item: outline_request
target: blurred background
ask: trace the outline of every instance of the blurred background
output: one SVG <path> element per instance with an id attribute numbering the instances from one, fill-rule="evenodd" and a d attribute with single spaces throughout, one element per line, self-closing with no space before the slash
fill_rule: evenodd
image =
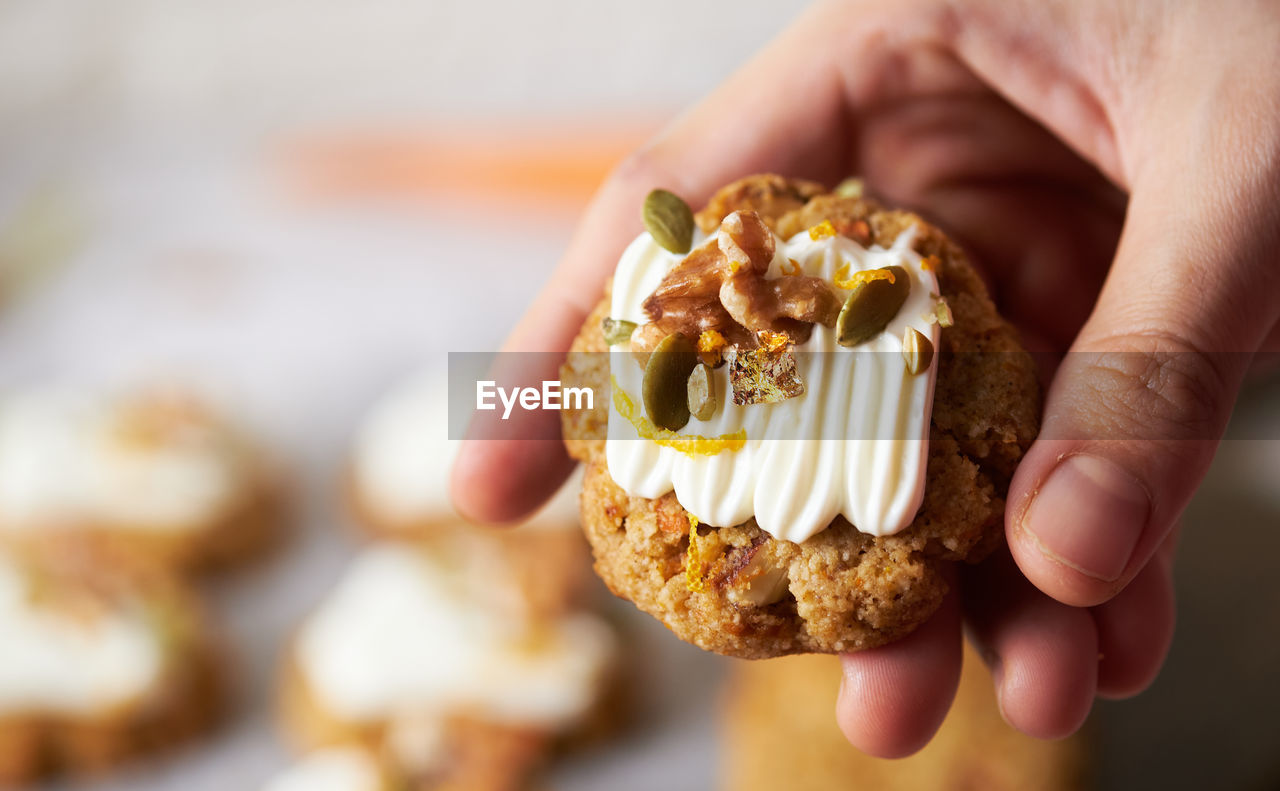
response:
<path id="1" fill-rule="evenodd" d="M 357 421 L 376 397 L 411 372 L 443 364 L 445 352 L 494 349 L 553 266 L 590 191 L 619 157 L 724 78 L 803 8 L 797 1 L 603 3 L 583 1 L 221 0 L 217 2 L 0 0 L 0 389 L 55 383 L 107 390 L 179 381 L 241 418 L 282 461 L 294 490 L 297 528 L 288 547 L 272 563 L 216 585 L 212 597 L 233 644 L 239 681 L 231 724 L 197 748 L 92 787 L 146 791 L 255 788 L 289 759 L 271 724 L 276 669 L 285 637 L 337 578 L 356 541 L 345 527 L 338 485 Z M 1271 565 L 1279 549 L 1280 389 L 1274 376 L 1250 386 L 1207 484 L 1188 514 L 1180 562 L 1180 626 L 1166 673 L 1139 699 L 1098 706 L 1098 787 L 1254 789 L 1279 786 L 1280 598 Z M 560 764 L 548 784 L 557 789 L 705 789 L 717 785 L 719 686 L 731 663 L 684 645 L 619 602 L 641 670 L 638 721 L 620 741 Z"/>

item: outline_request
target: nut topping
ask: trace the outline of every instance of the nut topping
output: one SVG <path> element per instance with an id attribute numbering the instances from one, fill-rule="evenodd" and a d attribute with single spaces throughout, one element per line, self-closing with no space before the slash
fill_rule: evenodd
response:
<path id="1" fill-rule="evenodd" d="M 694 368 L 687 381 L 687 395 L 688 409 L 693 416 L 702 421 L 708 420 L 714 415 L 717 405 L 714 381 L 711 370 L 705 363 L 699 363 Z"/>
<path id="2" fill-rule="evenodd" d="M 693 341 L 685 335 L 673 333 L 662 340 L 653 350 L 646 363 L 642 384 L 642 398 L 646 412 L 655 425 L 671 431 L 677 431 L 687 424 L 690 416 L 688 401 L 688 378 L 698 364 L 697 350 Z"/>
<path id="3" fill-rule="evenodd" d="M 908 373 L 915 376 L 929 369 L 934 353 L 933 343 L 924 335 L 912 327 L 907 327 L 903 339 L 902 352 Z"/>
<path id="4" fill-rule="evenodd" d="M 645 228 L 659 245 L 672 253 L 685 254 L 689 252 L 691 246 L 694 227 L 694 218 L 690 207 L 675 194 L 663 189 L 655 189 L 646 197 L 642 211 L 642 218 Z"/>
<path id="5" fill-rule="evenodd" d="M 836 324 L 837 343 L 843 346 L 852 347 L 867 341 L 879 334 L 897 314 L 905 302 L 910 290 L 910 281 L 907 273 L 902 267 L 892 266 L 883 269 L 891 274 L 892 278 L 867 280 L 856 285 L 840 312 Z"/>
<path id="6" fill-rule="evenodd" d="M 638 325 L 634 322 L 618 319 L 604 318 L 601 327 L 605 342 L 611 346 L 628 342 Z"/>

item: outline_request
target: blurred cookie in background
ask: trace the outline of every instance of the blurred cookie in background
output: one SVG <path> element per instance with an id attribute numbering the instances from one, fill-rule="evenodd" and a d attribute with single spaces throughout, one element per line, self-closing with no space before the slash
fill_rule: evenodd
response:
<path id="1" fill-rule="evenodd" d="M 281 687 L 281 709 L 286 732 L 305 749 L 346 744 L 362 745 L 413 781 L 415 788 L 519 789 L 565 740 L 587 740 L 609 729 L 616 714 L 617 638 L 609 622 L 581 608 L 566 606 L 557 611 L 527 603 L 517 579 L 503 571 L 505 560 L 520 554 L 508 540 L 519 533 L 474 533 L 462 527 L 458 541 L 374 544 L 359 553 L 333 592 L 300 627 L 289 649 Z"/>
<path id="2" fill-rule="evenodd" d="M 922 751 L 905 759 L 887 760 L 870 757 L 849 745 L 835 721 L 834 706 L 842 675 L 838 656 L 804 655 L 735 664 L 727 690 L 722 731 L 722 764 L 720 788 L 730 791 L 778 791 L 828 791 L 835 789 L 887 791 L 925 789 L 940 791 L 1077 791 L 1091 787 L 1091 762 L 1088 736 L 1079 734 L 1060 741 L 1041 741 L 1017 732 L 1004 722 L 997 705 L 989 673 L 976 654 L 966 644 L 963 670 L 955 702 L 937 735 Z"/>
<path id="3" fill-rule="evenodd" d="M 165 751 L 211 728 L 221 711 L 225 659 L 202 608 L 177 581 L 153 568 L 141 568 L 73 543 L 54 552 L 0 551 L 0 787 L 30 783 L 52 774 L 98 774 L 133 759 Z"/>
<path id="4" fill-rule="evenodd" d="M 591 553 L 580 529 L 578 499 L 581 488 L 580 472 L 574 475 L 545 506 L 515 529 L 467 526 L 455 510 L 447 487 L 458 443 L 448 437 L 448 395 L 444 372 L 418 374 L 394 388 L 370 409 L 353 439 L 347 489 L 349 502 L 360 530 L 374 538 L 434 544 L 447 554 L 466 554 L 468 565 L 493 578 L 510 578 L 515 584 L 502 586 L 493 593 L 512 597 L 533 612 L 553 612 L 579 600 L 587 587 L 595 585 L 590 572 Z"/>
<path id="5" fill-rule="evenodd" d="M 394 776 L 379 758 L 365 748 L 357 746 L 338 746 L 319 749 L 306 754 L 291 766 L 276 774 L 262 787 L 262 791 L 408 791 L 401 778 Z"/>
<path id="6" fill-rule="evenodd" d="M 447 373 L 442 371 L 421 373 L 393 388 L 370 408 L 356 432 L 351 453 L 348 488 L 353 509 L 362 527 L 375 535 L 397 538 L 421 538 L 441 529 L 452 529 L 461 519 L 453 507 L 449 489 L 450 474 L 459 442 L 449 437 Z M 525 527 L 569 528 L 580 534 L 578 496 L 582 486 L 580 477 L 577 486 L 565 485 L 549 503 L 523 523 Z"/>
<path id="7" fill-rule="evenodd" d="M 0 397 L 0 542 L 23 545 L 72 535 L 115 553 L 145 559 L 173 569 L 206 571 L 238 565 L 262 554 L 276 542 L 282 532 L 281 493 L 277 478 L 248 439 L 192 396 L 178 391 L 141 392 L 115 401 L 67 390 L 28 390 Z"/>

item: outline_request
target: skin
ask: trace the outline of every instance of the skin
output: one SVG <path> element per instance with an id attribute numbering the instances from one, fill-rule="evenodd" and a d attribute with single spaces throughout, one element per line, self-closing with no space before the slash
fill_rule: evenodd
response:
<path id="1" fill-rule="evenodd" d="M 1278 345 L 1280 207 L 1280 7 L 1263 2 L 1193 3 L 1168 1 L 904 0 L 817 4 L 721 87 L 618 168 L 594 198 L 558 270 L 508 340 L 505 351 L 565 351 L 627 243 L 639 231 L 638 208 L 649 189 L 663 185 L 698 206 L 719 186 L 749 173 L 769 171 L 834 183 L 850 173 L 862 174 L 872 192 L 933 219 L 972 253 L 1004 314 L 1018 325 L 1029 347 L 1061 355 L 1050 367 L 1043 429 L 1012 481 L 1006 517 L 1007 550 L 980 566 L 961 569 L 946 604 L 931 621 L 897 644 L 844 657 L 845 679 L 837 704 L 837 720 L 852 743 L 875 756 L 905 756 L 925 745 L 940 723 L 956 690 L 963 631 L 991 665 L 1002 712 L 1011 724 L 1034 737 L 1059 738 L 1079 728 L 1097 697 L 1130 697 L 1152 683 L 1165 657 L 1174 625 L 1172 566 L 1176 521 L 1207 469 L 1253 354 Z M 548 411 L 517 430 L 549 439 L 474 442 L 464 445 L 453 473 L 453 492 L 460 511 L 484 522 L 514 521 L 543 501 L 571 470 Z"/>

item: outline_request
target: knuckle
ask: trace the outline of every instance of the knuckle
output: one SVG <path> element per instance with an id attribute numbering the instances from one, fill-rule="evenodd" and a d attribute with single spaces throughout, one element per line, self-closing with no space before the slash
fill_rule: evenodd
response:
<path id="1" fill-rule="evenodd" d="M 1108 418 L 1109 427 L 1121 436 L 1146 433 L 1155 438 L 1213 439 L 1220 435 L 1230 410 L 1231 398 L 1223 361 L 1174 336 L 1157 333 L 1139 333 L 1114 337 L 1106 341 L 1107 351 L 1074 353 L 1084 355 L 1083 363 L 1094 406 Z"/>

